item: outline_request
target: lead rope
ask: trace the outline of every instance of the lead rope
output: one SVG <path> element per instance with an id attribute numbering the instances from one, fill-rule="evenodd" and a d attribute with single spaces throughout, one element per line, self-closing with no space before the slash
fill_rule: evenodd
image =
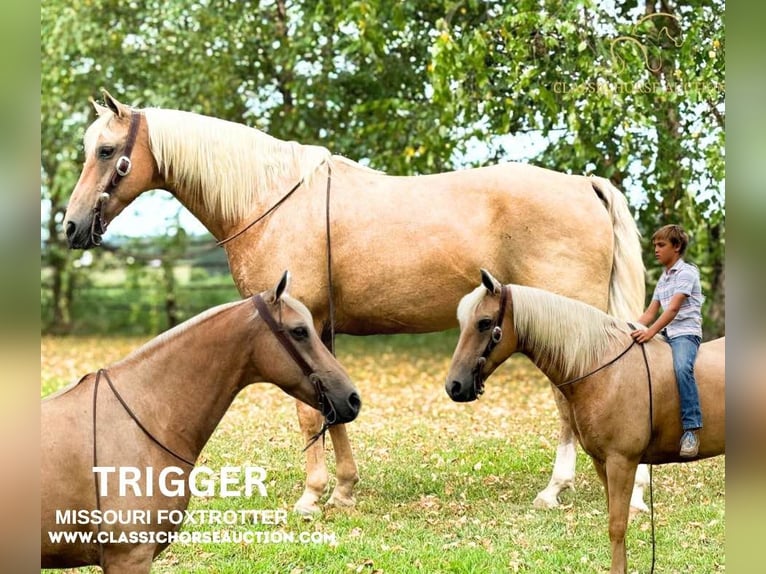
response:
<path id="1" fill-rule="evenodd" d="M 579 382 L 604 369 L 610 366 L 622 357 L 631 349 L 633 345 L 637 344 L 634 339 L 621 353 L 606 363 L 602 365 L 594 370 L 586 374 L 560 384 L 556 384 L 555 386 L 560 389 L 562 387 L 570 385 Z"/>
<path id="2" fill-rule="evenodd" d="M 652 551 L 652 557 L 650 574 L 653 574 L 655 569 L 656 547 L 653 496 L 653 464 L 648 464 L 650 477 L 649 486 L 650 510 L 651 537 Z M 640 344 L 647 373 L 648 386 L 649 390 L 649 425 L 650 441 L 653 430 L 653 404 L 652 381 L 650 368 L 644 344 Z"/>
<path id="3" fill-rule="evenodd" d="M 328 294 L 329 332 L 329 349 L 332 355 L 335 356 L 335 337 L 334 314 L 334 300 L 333 285 L 332 260 L 330 222 L 330 199 L 332 172 L 330 163 L 328 161 L 327 166 L 328 173 L 326 191 L 326 233 L 327 255 Z"/>
<path id="4" fill-rule="evenodd" d="M 652 551 L 652 559 L 650 573 L 653 574 L 655 569 L 656 555 L 656 548 L 655 527 L 653 497 L 653 464 L 648 464 L 650 477 L 649 486 L 650 508 L 651 539 Z M 650 368 L 644 344 L 639 344 L 642 352 L 647 373 L 647 377 L 649 392 L 649 436 L 650 442 L 653 429 L 653 404 L 652 381 Z M 623 356 L 637 343 L 634 339 L 629 346 L 613 359 L 591 372 L 556 386 L 559 388 L 576 383 L 611 365 Z"/>
<path id="5" fill-rule="evenodd" d="M 335 312 L 334 299 L 332 264 L 330 207 L 332 172 L 330 161 L 325 159 L 327 166 L 327 174 L 325 220 L 327 255 L 327 267 L 328 287 L 329 341 L 325 341 L 323 333 L 323 341 L 334 357 L 335 355 L 335 333 L 334 316 Z M 277 209 L 305 182 L 301 179 L 283 196 L 265 212 L 232 235 L 217 242 L 216 246 L 222 246 L 241 235 Z M 304 450 L 315 444 L 321 435 L 324 448 L 325 434 L 329 427 L 325 418 L 321 429 L 311 437 Z"/>
<path id="6" fill-rule="evenodd" d="M 332 172 L 330 163 L 328 161 L 327 166 L 328 172 L 326 190 L 326 235 L 327 257 L 328 297 L 329 343 L 328 348 L 333 356 L 335 356 L 334 296 L 333 289 L 332 258 L 331 243 L 330 220 L 330 201 Z M 310 439 L 304 448 L 303 453 L 317 442 L 321 436 L 322 442 L 322 448 L 324 449 L 326 445 L 326 433 L 330 427 L 325 416 L 320 430 L 314 435 Z M 321 386 L 321 381 L 317 381 L 316 384 Z"/>
<path id="7" fill-rule="evenodd" d="M 93 466 L 97 467 L 97 436 L 96 432 L 97 418 L 97 402 L 98 388 L 102 371 L 98 370 L 96 377 L 93 395 L 93 406 L 92 410 L 93 416 L 92 426 L 93 436 Z M 97 524 L 97 539 L 99 555 L 99 565 L 104 571 L 103 562 L 103 545 L 100 538 L 101 528 L 100 520 Z M 100 515 L 101 511 L 99 485 L 96 473 L 93 472 L 94 480 L 96 500 L 96 509 Z"/>
<path id="8" fill-rule="evenodd" d="M 249 229 L 255 225 L 274 211 L 279 207 L 305 182 L 303 178 L 295 184 L 291 189 L 266 211 L 237 232 L 230 236 L 217 242 L 216 245 L 220 247 L 243 234 Z"/>
<path id="9" fill-rule="evenodd" d="M 93 467 L 98 467 L 97 446 L 97 404 L 98 388 L 102 376 L 105 378 L 110 388 L 126 412 L 146 436 L 168 453 L 180 461 L 194 467 L 196 463 L 179 455 L 162 443 L 147 430 L 128 406 L 113 384 L 106 369 L 102 368 L 97 371 L 93 394 L 92 422 L 93 436 Z M 99 535 L 101 531 L 101 523 L 97 523 L 97 539 L 99 551 L 99 566 L 103 569 L 103 544 L 100 539 Z M 96 500 L 96 508 L 100 515 L 101 510 L 100 499 L 100 492 L 98 478 L 94 471 L 94 480 Z"/>

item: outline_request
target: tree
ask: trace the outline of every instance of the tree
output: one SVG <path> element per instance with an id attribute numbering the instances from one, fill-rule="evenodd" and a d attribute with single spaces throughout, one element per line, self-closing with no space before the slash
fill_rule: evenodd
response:
<path id="1" fill-rule="evenodd" d="M 510 3 L 464 2 L 439 22 L 431 75 L 435 102 L 460 125 L 458 149 L 477 139 L 490 142 L 490 159 L 501 159 L 508 153 L 499 134 L 535 133 L 548 144 L 532 161 L 548 167 L 574 173 L 595 173 L 609 178 L 626 191 L 638 211 L 640 228 L 646 238 L 660 225 L 672 222 L 684 224 L 695 240 L 689 256 L 700 265 L 708 294 L 708 337 L 723 333 L 724 215 L 724 143 L 725 135 L 723 2 L 697 1 L 675 6 L 666 1 L 623 2 L 617 12 L 607 12 L 601 3 L 588 0 L 576 2 L 526 1 Z M 647 265 L 654 280 L 656 266 L 647 245 Z"/>

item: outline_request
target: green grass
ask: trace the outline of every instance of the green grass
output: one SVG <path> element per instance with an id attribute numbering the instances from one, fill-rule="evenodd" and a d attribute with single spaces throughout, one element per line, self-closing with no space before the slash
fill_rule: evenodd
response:
<path id="1" fill-rule="evenodd" d="M 587 573 L 608 571 L 610 557 L 605 496 L 588 457 L 579 451 L 576 491 L 564 493 L 560 509 L 544 511 L 531 508 L 535 494 L 547 484 L 557 442 L 555 405 L 543 377 L 525 359 L 513 359 L 488 381 L 487 392 L 479 402 L 459 405 L 449 401 L 442 387 L 456 333 L 434 335 L 358 338 L 338 338 L 338 357 L 358 384 L 364 403 L 361 416 L 348 428 L 361 478 L 356 490 L 357 506 L 352 510 L 328 509 L 312 522 L 290 514 L 286 526 L 246 525 L 235 528 L 325 533 L 335 539 L 331 544 L 173 544 L 156 559 L 153 572 L 310 573 L 492 573 L 496 572 Z M 245 390 L 236 400 L 205 449 L 200 463 L 217 470 L 224 465 L 255 465 L 267 468 L 267 498 L 193 498 L 189 509 L 291 509 L 303 489 L 302 441 L 294 414 L 294 402 L 270 385 L 255 385 Z M 654 468 L 654 487 L 657 573 L 708 573 L 725 571 L 725 458 L 682 465 L 668 465 Z M 145 339 L 44 339 L 42 354 L 42 386 L 44 394 L 122 356 Z M 651 530 L 648 514 L 632 520 L 627 537 L 629 572 L 649 572 L 651 562 Z M 186 530 L 216 530 L 222 527 L 187 525 Z M 327 443 L 330 472 L 334 469 L 331 443 Z"/>

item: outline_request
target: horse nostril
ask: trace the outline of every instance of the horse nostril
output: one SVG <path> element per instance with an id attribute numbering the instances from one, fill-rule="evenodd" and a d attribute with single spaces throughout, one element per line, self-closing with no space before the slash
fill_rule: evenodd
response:
<path id="1" fill-rule="evenodd" d="M 69 221 L 68 223 L 67 221 L 65 232 L 68 239 L 72 239 L 76 232 L 76 225 L 73 221 Z"/>
<path id="2" fill-rule="evenodd" d="M 462 386 L 461 385 L 459 381 L 453 381 L 450 391 L 450 395 L 452 398 L 456 398 L 460 396 Z"/>
<path id="3" fill-rule="evenodd" d="M 353 413 L 358 414 L 361 408 L 362 403 L 360 397 L 357 392 L 352 392 L 348 399 L 348 403 Z"/>

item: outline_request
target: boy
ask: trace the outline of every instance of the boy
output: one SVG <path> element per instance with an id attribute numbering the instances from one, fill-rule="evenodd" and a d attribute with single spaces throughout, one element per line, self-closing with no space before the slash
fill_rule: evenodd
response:
<path id="1" fill-rule="evenodd" d="M 699 447 L 698 431 L 702 426 L 702 421 L 697 387 L 693 369 L 701 339 L 701 306 L 704 299 L 701 290 L 699 272 L 696 266 L 687 263 L 682 259 L 688 243 L 688 236 L 679 225 L 666 225 L 655 232 L 652 238 L 656 257 L 664 269 L 654 291 L 651 303 L 638 320 L 647 330 L 635 330 L 630 334 L 637 343 L 645 343 L 658 333 L 665 335 L 672 350 L 674 370 L 680 397 L 680 404 L 683 433 L 680 444 L 680 457 L 692 458 L 697 455 Z M 663 313 L 651 324 L 661 308 Z"/>

